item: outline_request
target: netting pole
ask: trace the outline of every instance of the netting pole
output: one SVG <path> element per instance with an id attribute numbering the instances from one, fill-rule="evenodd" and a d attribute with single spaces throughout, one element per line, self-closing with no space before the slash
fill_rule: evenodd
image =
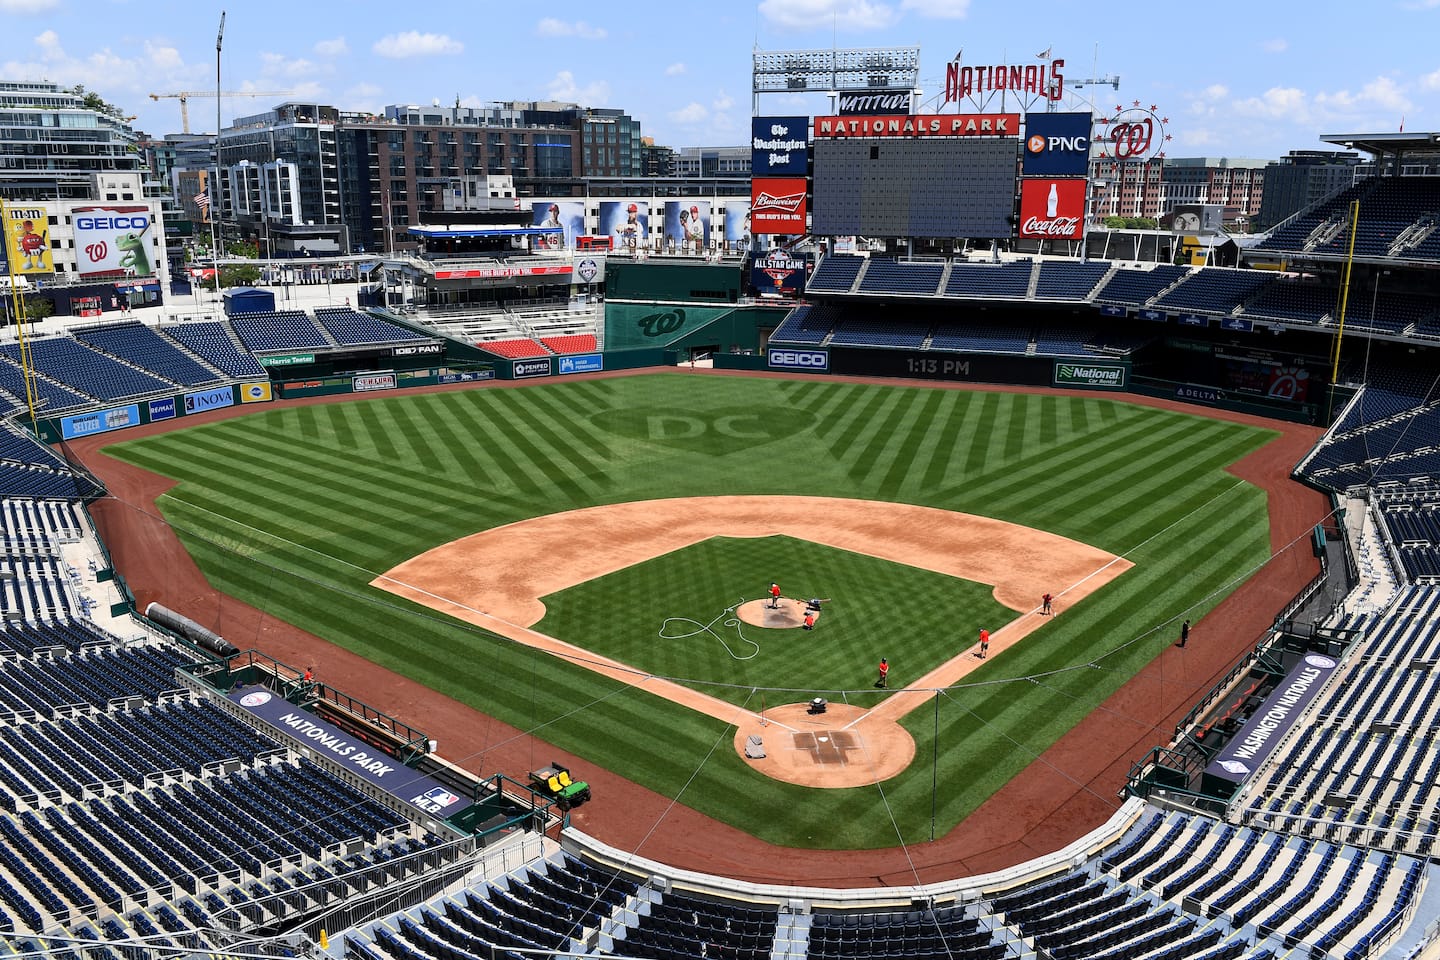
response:
<path id="1" fill-rule="evenodd" d="M 930 842 L 935 841 L 935 831 L 937 808 L 938 776 L 938 711 L 941 691 L 937 689 L 934 694 L 934 715 L 932 733 L 932 806 L 930 828 Z"/>

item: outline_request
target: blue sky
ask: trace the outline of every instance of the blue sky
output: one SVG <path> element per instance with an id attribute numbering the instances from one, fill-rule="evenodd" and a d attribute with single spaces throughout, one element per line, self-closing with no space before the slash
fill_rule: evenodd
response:
<path id="1" fill-rule="evenodd" d="M 737 145 L 749 140 L 751 52 L 849 47 L 919 46 L 922 88 L 929 98 L 941 90 L 946 62 L 962 51 L 964 64 L 1031 63 L 1045 49 L 1066 60 L 1067 80 L 1119 75 L 1121 86 L 1086 89 L 1102 113 L 1137 100 L 1168 119 L 1169 155 L 1275 158 L 1292 149 L 1322 148 L 1320 134 L 1368 131 L 1440 131 L 1440 0 L 1373 0 L 1369 3 L 1084 4 L 1068 2 L 1001 3 L 996 0 L 762 0 L 758 3 L 493 3 L 258 0 L 225 3 L 124 0 L 0 0 L 0 77 L 82 84 L 136 115 L 135 126 L 156 135 L 181 129 L 177 101 L 152 102 L 148 93 L 214 89 L 214 43 L 221 9 L 228 9 L 222 65 L 224 89 L 277 91 L 346 108 L 376 110 L 386 104 L 551 99 L 622 108 L 641 120 L 644 133 L 671 147 Z M 762 96 L 761 114 L 827 113 L 824 100 Z M 222 118 L 262 111 L 283 97 L 225 99 Z M 214 129 L 214 100 L 191 100 L 192 130 Z"/>

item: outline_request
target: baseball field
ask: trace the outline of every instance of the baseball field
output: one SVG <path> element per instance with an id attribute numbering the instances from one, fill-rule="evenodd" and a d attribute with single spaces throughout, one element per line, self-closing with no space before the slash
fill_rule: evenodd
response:
<path id="1" fill-rule="evenodd" d="M 861 849 L 923 840 L 946 832 L 1173 641 L 1179 618 L 1202 616 L 1270 555 L 1264 493 L 1224 471 L 1273 436 L 1266 430 L 1107 399 L 671 373 L 288 407 L 113 445 L 107 453 L 179 481 L 159 505 L 215 588 L 709 815 L 779 845 Z M 757 771 L 732 748 L 736 727 L 724 710 L 757 711 L 820 697 L 869 709 L 903 694 L 924 702 L 897 718 L 914 742 L 914 761 L 881 784 L 822 790 L 778 781 Z M 928 542 L 931 560 L 911 564 L 879 547 L 838 547 L 826 533 L 835 518 L 818 498 L 897 504 L 989 518 L 1124 559 L 1126 569 L 1096 589 L 1051 582 L 1018 600 L 992 568 L 966 576 L 965 559 L 983 533 L 924 520 L 888 528 L 895 541 Z M 452 593 L 419 603 L 372 584 L 426 555 L 501 529 L 521 533 L 545 517 L 564 534 L 522 564 L 474 539 L 471 552 L 450 555 Z M 1001 632 L 1036 605 L 1042 591 L 1055 592 L 1058 612 L 939 691 L 899 692 L 968 649 L 979 626 Z M 827 599 L 814 631 L 727 624 L 740 600 L 757 600 L 774 579 L 791 595 Z M 592 521 L 596 508 L 654 503 L 638 523 L 657 544 L 689 514 L 721 519 L 642 560 L 617 552 L 615 530 Z M 513 575 L 555 585 L 523 607 L 481 606 L 459 598 L 469 583 Z M 704 506 L 740 497 L 760 519 L 739 531 Z M 701 711 L 646 684 L 663 677 L 722 706 Z M 487 617 L 561 643 L 546 649 L 479 626 Z M 879 656 L 892 662 L 889 690 L 872 686 Z M 1044 557 L 1016 554 L 1013 567 L 1040 570 Z M 446 757 L 489 773 L 483 757 Z M 587 560 L 610 552 L 616 560 L 592 569 Z"/>

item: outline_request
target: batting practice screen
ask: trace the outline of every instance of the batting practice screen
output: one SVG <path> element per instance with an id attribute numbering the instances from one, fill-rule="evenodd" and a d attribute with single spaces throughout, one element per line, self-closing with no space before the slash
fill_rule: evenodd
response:
<path id="1" fill-rule="evenodd" d="M 823 235 L 862 235 L 871 237 L 994 238 L 1011 236 L 1013 227 L 1005 219 L 1014 212 L 1019 147 L 1013 137 L 986 139 L 815 139 L 814 144 L 814 174 L 811 232 Z"/>

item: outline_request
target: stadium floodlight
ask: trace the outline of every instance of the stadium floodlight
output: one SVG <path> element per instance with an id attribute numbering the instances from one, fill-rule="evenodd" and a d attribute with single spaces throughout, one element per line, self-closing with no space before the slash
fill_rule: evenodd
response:
<path id="1" fill-rule="evenodd" d="M 758 110 L 758 96 L 763 93 L 790 93 L 805 91 L 832 93 L 884 89 L 911 89 L 918 85 L 920 47 L 896 47 L 892 48 L 862 48 L 798 51 L 753 51 L 752 90 Z"/>

